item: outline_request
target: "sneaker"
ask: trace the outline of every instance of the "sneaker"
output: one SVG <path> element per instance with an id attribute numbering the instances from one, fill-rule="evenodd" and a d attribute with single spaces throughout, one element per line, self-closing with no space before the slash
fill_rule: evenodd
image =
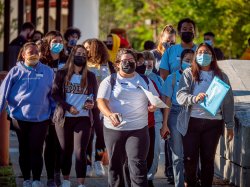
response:
<path id="1" fill-rule="evenodd" d="M 49 179 L 47 182 L 47 187 L 57 187 L 57 186 L 54 180 L 53 179 Z"/>
<path id="2" fill-rule="evenodd" d="M 58 172 L 54 174 L 54 177 L 56 185 L 59 186 L 62 184 L 61 181 L 61 177 L 60 172 Z"/>
<path id="3" fill-rule="evenodd" d="M 63 180 L 62 187 L 70 187 L 71 186 L 71 182 L 68 180 Z"/>
<path id="4" fill-rule="evenodd" d="M 32 187 L 43 187 L 43 183 L 40 181 L 36 180 L 32 182 Z"/>
<path id="5" fill-rule="evenodd" d="M 99 176 L 100 177 L 105 175 L 105 171 L 103 166 L 101 162 L 102 161 L 97 161 L 93 164 L 95 164 L 95 168 L 96 176 Z"/>
<path id="6" fill-rule="evenodd" d="M 32 187 L 32 181 L 30 180 L 27 180 L 23 181 L 23 187 Z"/>
<path id="7" fill-rule="evenodd" d="M 93 173 L 93 169 L 91 165 L 87 165 L 86 172 L 86 176 L 88 177 L 92 177 Z"/>

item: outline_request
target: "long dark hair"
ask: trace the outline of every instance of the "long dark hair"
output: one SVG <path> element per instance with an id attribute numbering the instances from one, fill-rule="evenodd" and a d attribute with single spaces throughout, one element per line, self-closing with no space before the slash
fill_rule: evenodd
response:
<path id="1" fill-rule="evenodd" d="M 63 40 L 63 38 L 62 34 L 58 31 L 49 31 L 45 36 L 43 39 L 43 44 L 42 42 L 41 47 L 43 50 L 41 52 L 41 56 L 40 58 L 41 62 L 51 67 L 53 67 L 53 63 L 54 61 L 51 55 L 50 46 L 51 41 L 56 37 L 58 36 L 62 38 Z M 64 48 L 60 53 L 59 55 L 59 59 L 62 61 L 66 61 L 67 57 L 65 54 Z"/>
<path id="2" fill-rule="evenodd" d="M 67 61 L 64 67 L 62 68 L 65 69 L 67 71 L 66 78 L 65 76 L 65 81 L 66 85 L 70 84 L 70 82 L 71 78 L 74 73 L 74 57 L 76 52 L 78 48 L 82 48 L 85 52 L 86 56 L 87 59 L 87 50 L 83 47 L 85 46 L 80 45 L 76 45 L 76 46 L 72 48 L 71 52 Z M 87 77 L 87 64 L 83 67 L 82 72 L 81 85 L 81 89 L 82 87 L 83 89 L 87 88 L 88 84 Z"/>
<path id="3" fill-rule="evenodd" d="M 197 63 L 196 58 L 196 57 L 198 53 L 199 48 L 203 46 L 205 46 L 211 51 L 212 55 L 212 60 L 210 66 L 210 70 L 212 70 L 214 74 L 214 75 L 219 77 L 222 78 L 222 71 L 219 67 L 217 61 L 215 53 L 212 47 L 209 45 L 205 43 L 201 43 L 197 48 L 195 52 L 191 68 L 192 72 L 193 78 L 195 81 L 200 82 L 200 76 L 201 66 Z"/>

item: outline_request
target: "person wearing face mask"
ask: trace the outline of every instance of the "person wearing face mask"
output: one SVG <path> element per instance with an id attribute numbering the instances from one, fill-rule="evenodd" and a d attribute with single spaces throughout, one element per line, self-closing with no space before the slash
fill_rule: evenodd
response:
<path id="1" fill-rule="evenodd" d="M 6 102 L 7 104 L 7 108 L 17 136 L 19 144 L 19 164 L 24 179 L 23 186 L 26 187 L 42 187 L 43 185 L 40 181 L 43 165 L 43 159 L 42 155 L 43 151 L 43 146 L 50 120 L 49 120 L 52 110 L 52 102 L 51 91 L 53 82 L 54 74 L 50 68 L 39 61 L 38 48 L 36 44 L 32 42 L 29 42 L 23 45 L 22 52 L 22 61 L 17 62 L 17 65 L 11 69 L 1 85 L 0 90 L 0 113 L 6 108 Z M 32 171 L 33 183 L 30 175 Z"/>
<path id="2" fill-rule="evenodd" d="M 195 51 L 196 47 L 196 46 L 193 42 L 195 34 L 195 22 L 189 18 L 185 18 L 185 19 L 180 20 L 177 27 L 178 33 L 181 38 L 181 43 L 176 45 L 172 46 L 165 51 L 162 57 L 160 65 L 160 74 L 164 81 L 166 79 L 168 75 L 180 69 L 180 58 L 181 54 L 184 49 L 191 49 Z"/>
<path id="3" fill-rule="evenodd" d="M 225 58 L 223 53 L 220 48 L 218 48 L 214 47 L 215 34 L 212 32 L 208 32 L 204 33 L 204 42 L 208 44 L 213 47 L 214 51 L 216 55 L 217 60 L 224 60 Z"/>
<path id="4" fill-rule="evenodd" d="M 152 160 L 150 166 L 148 163 L 148 176 L 147 174 L 149 187 L 153 187 L 153 180 L 158 168 L 159 157 L 160 153 L 160 146 L 161 140 L 160 135 L 160 131 L 162 124 L 162 113 L 160 109 L 158 109 L 153 113 L 154 117 L 154 129 L 153 127 L 154 133 L 154 137 L 153 135 L 154 140 L 150 142 L 154 143 L 154 146 L 152 146 L 152 150 L 149 151 L 149 155 L 147 155 L 152 157 Z M 146 69 L 144 74 L 154 83 L 154 85 L 159 93 L 161 93 L 163 82 L 162 78 L 160 76 L 153 72 L 153 69 L 156 61 L 152 53 L 148 51 L 144 51 L 143 53 L 142 51 L 145 61 Z M 149 130 L 152 128 L 151 126 Z M 151 135 L 150 138 L 151 140 Z"/>
<path id="5" fill-rule="evenodd" d="M 107 37 L 107 41 L 106 39 L 105 43 L 108 49 L 109 57 L 109 61 L 113 64 L 115 64 L 116 56 L 118 51 L 120 47 L 120 43 L 121 43 L 119 36 L 115 34 L 109 34 Z"/>
<path id="6" fill-rule="evenodd" d="M 57 106 L 54 113 L 53 120 L 62 151 L 61 154 L 61 169 L 64 179 L 61 187 L 70 187 L 71 185 L 69 179 L 72 161 L 72 155 L 74 150 L 76 161 L 75 167 L 78 184 L 78 187 L 84 187 L 84 185 L 86 174 L 86 152 L 91 133 L 93 120 L 92 115 L 92 110 L 95 104 L 95 100 L 97 93 L 97 83 L 95 75 L 91 72 L 87 70 L 87 50 L 81 45 L 77 45 L 73 48 L 64 68 L 58 71 L 55 78 L 52 91 L 52 95 L 57 104 Z M 90 98 L 92 94 L 93 98 Z"/>
<path id="7" fill-rule="evenodd" d="M 160 75 L 159 69 L 160 63 L 162 56 L 164 53 L 170 46 L 175 45 L 176 37 L 176 32 L 172 25 L 166 25 L 161 32 L 160 36 L 159 37 L 157 48 L 151 51 L 153 54 L 156 60 L 155 66 L 153 70 L 153 71 L 159 75 Z"/>
<path id="8" fill-rule="evenodd" d="M 58 31 L 49 31 L 45 36 L 40 44 L 40 61 L 48 66 L 53 69 L 54 73 L 55 73 L 64 66 L 66 61 L 67 57 L 64 52 L 63 38 L 60 32 Z M 53 187 L 58 186 L 61 184 L 60 175 L 60 147 L 58 139 L 56 134 L 55 127 L 55 126 L 52 122 L 49 126 L 49 127 L 45 142 L 45 146 L 44 157 L 47 175 L 47 186 L 49 187 Z"/>
<path id="9" fill-rule="evenodd" d="M 136 54 L 137 58 L 136 65 L 136 70 L 135 71 L 140 74 L 144 74 L 146 69 L 145 61 L 144 57 L 142 53 L 137 52 Z"/>
<path id="10" fill-rule="evenodd" d="M 230 86 L 229 80 L 226 74 L 222 72 L 217 63 L 215 52 L 211 46 L 205 43 L 203 43 L 198 46 L 193 59 L 191 68 L 187 68 L 183 73 L 183 75 L 180 80 L 178 90 L 176 95 L 177 101 L 183 108 L 177 120 L 177 128 L 183 137 L 184 158 L 185 178 L 187 186 L 196 186 L 197 178 L 197 170 L 200 157 L 201 169 L 201 174 L 200 178 L 201 182 L 201 186 L 212 186 L 212 184 L 214 173 L 214 165 L 215 151 L 220 137 L 224 131 L 224 123 L 226 128 L 226 137 L 228 142 L 233 139 L 234 131 L 233 132 L 234 124 L 234 100 L 231 86 L 215 116 L 212 115 L 199 105 L 206 97 L 205 91 L 206 92 L 215 76 L 219 77 L 223 81 Z"/>
<path id="11" fill-rule="evenodd" d="M 17 56 L 18 56 L 20 50 L 25 43 L 29 41 L 34 33 L 35 27 L 31 22 L 26 22 L 22 25 L 20 34 L 15 39 L 11 41 L 8 47 L 8 60 L 7 60 L 9 63 L 9 70 L 16 65 L 17 60 Z"/>
<path id="12" fill-rule="evenodd" d="M 106 147 L 104 142 L 103 133 L 103 119 L 102 115 L 100 118 L 100 112 L 98 108 L 94 108 L 93 110 L 93 114 L 94 122 L 91 137 L 88 145 L 87 152 L 87 174 L 86 172 L 87 177 L 91 177 L 93 174 L 93 168 L 95 171 L 96 176 L 103 176 L 105 175 L 105 171 L 103 165 L 102 159 L 105 158 L 106 152 Z M 88 53 L 88 63 L 87 63 L 89 70 L 95 74 L 97 79 L 98 85 L 99 87 L 100 82 L 110 75 L 112 70 L 111 71 L 110 64 L 108 64 L 108 52 L 107 48 L 103 42 L 95 38 L 91 39 L 88 39 L 83 42 L 84 47 L 87 49 Z M 94 143 L 95 145 L 95 151 L 94 168 L 92 167 L 92 155 L 93 151 L 92 148 Z M 94 133 L 96 136 L 96 141 L 94 141 Z"/>
<path id="13" fill-rule="evenodd" d="M 81 32 L 78 28 L 70 27 L 65 31 L 64 36 L 65 41 L 66 39 L 66 55 L 70 56 L 69 55 L 70 53 L 72 48 L 75 46 L 76 46 L 77 43 L 81 36 Z"/>
<path id="14" fill-rule="evenodd" d="M 162 93 L 164 98 L 165 104 L 170 108 L 164 108 L 163 123 L 161 130 L 161 135 L 163 138 L 166 133 L 170 133 L 170 138 L 168 141 L 170 147 L 172 158 L 174 178 L 175 187 L 184 187 L 184 177 L 183 154 L 182 137 L 181 133 L 177 129 L 177 124 L 176 126 L 177 118 L 181 109 L 181 107 L 176 100 L 176 93 L 178 89 L 179 82 L 183 71 L 191 66 L 191 62 L 193 58 L 194 52 L 192 49 L 185 49 L 181 54 L 181 68 L 177 71 L 169 75 L 165 81 L 163 86 Z"/>
<path id="15" fill-rule="evenodd" d="M 136 66 L 136 55 L 131 49 L 120 49 L 117 55 L 116 61 L 118 69 L 118 72 L 106 78 L 102 81 L 98 90 L 97 103 L 100 110 L 104 116 L 104 138 L 109 158 L 108 176 L 109 186 L 125 186 L 123 172 L 123 168 L 126 161 L 128 162 L 131 185 L 143 187 L 147 186 L 147 169 L 146 158 L 148 153 L 149 147 L 148 120 L 148 111 L 153 112 L 157 109 L 155 106 L 149 104 L 148 100 L 141 87 L 148 90 L 158 97 L 158 94 L 151 81 L 135 72 Z"/>

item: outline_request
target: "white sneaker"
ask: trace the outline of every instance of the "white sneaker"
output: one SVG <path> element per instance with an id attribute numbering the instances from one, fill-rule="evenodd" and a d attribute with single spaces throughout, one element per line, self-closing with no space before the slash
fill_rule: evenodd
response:
<path id="1" fill-rule="evenodd" d="M 30 180 L 27 180 L 23 181 L 23 187 L 32 187 L 32 181 Z"/>
<path id="2" fill-rule="evenodd" d="M 32 187 L 43 187 L 43 183 L 40 181 L 36 180 L 32 182 Z"/>
<path id="3" fill-rule="evenodd" d="M 71 186 L 71 182 L 68 180 L 63 180 L 62 187 L 70 187 Z"/>
<path id="4" fill-rule="evenodd" d="M 99 176 L 100 177 L 105 175 L 105 171 L 103 166 L 101 162 L 102 161 L 97 161 L 93 164 L 95 164 L 95 168 L 96 176 Z"/>
<path id="5" fill-rule="evenodd" d="M 91 165 L 87 165 L 86 172 L 86 176 L 88 177 L 92 177 L 93 173 L 93 169 Z"/>

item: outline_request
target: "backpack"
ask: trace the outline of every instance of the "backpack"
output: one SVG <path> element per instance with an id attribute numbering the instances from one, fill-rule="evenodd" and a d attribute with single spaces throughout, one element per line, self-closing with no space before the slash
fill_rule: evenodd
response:
<path id="1" fill-rule="evenodd" d="M 116 82 L 117 77 L 117 73 L 113 73 L 112 75 L 111 73 L 110 80 L 111 85 L 111 89 L 112 91 Z M 145 75 L 141 74 L 139 74 L 144 80 L 146 83 L 149 89 L 149 80 Z"/>

